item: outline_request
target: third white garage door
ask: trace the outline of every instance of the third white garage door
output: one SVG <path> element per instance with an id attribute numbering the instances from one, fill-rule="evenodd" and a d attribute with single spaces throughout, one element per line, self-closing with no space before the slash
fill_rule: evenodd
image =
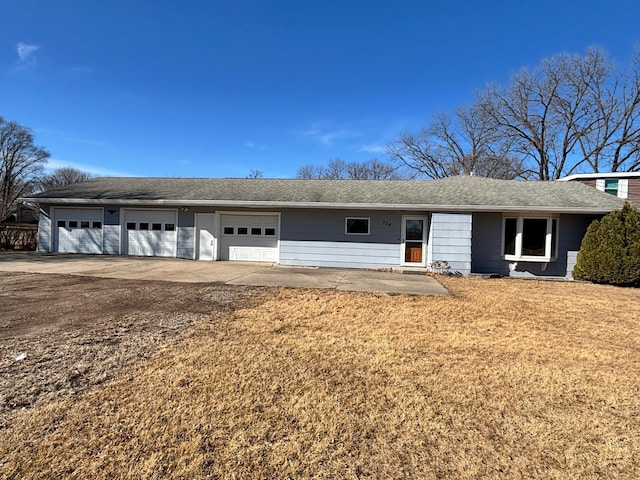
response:
<path id="1" fill-rule="evenodd" d="M 278 262 L 278 240 L 279 236 L 278 225 L 278 215 L 244 215 L 222 214 L 220 218 L 220 260 Z"/>
<path id="2" fill-rule="evenodd" d="M 128 255 L 176 257 L 176 232 L 177 212 L 173 210 L 126 210 L 124 216 L 124 227 L 123 252 Z"/>

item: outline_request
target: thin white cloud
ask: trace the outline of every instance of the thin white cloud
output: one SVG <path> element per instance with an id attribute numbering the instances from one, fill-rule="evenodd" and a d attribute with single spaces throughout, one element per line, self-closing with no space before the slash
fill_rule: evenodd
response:
<path id="1" fill-rule="evenodd" d="M 364 152 L 377 154 L 386 152 L 385 151 L 385 147 L 384 145 L 374 144 L 367 144 L 369 145 L 364 145 L 361 147 L 359 151 Z"/>
<path id="2" fill-rule="evenodd" d="M 34 45 L 26 44 L 21 42 L 17 44 L 17 53 L 21 62 L 27 62 L 34 59 L 33 55 L 36 51 L 40 49 L 40 45 Z"/>
<path id="3" fill-rule="evenodd" d="M 97 166 L 72 162 L 60 159 L 56 159 L 50 158 L 45 166 L 45 170 L 50 171 L 63 167 L 70 167 L 98 176 L 107 176 L 122 177 L 135 176 L 128 173 L 104 168 Z"/>
<path id="4" fill-rule="evenodd" d="M 40 49 L 40 45 L 33 45 L 22 43 L 17 44 L 16 48 L 18 57 L 13 67 L 10 71 L 10 73 L 15 74 L 19 72 L 36 68 L 37 64 L 37 59 L 35 53 Z"/>
<path id="5" fill-rule="evenodd" d="M 268 147 L 265 145 L 258 144 L 249 141 L 244 144 L 246 148 L 254 149 L 259 150 L 264 150 Z"/>
<path id="6" fill-rule="evenodd" d="M 39 134 L 43 134 L 52 135 L 57 137 L 65 141 L 81 144 L 88 145 L 96 146 L 100 147 L 109 146 L 109 143 L 105 141 L 88 138 L 84 138 L 72 135 L 64 131 L 45 128 L 34 128 L 35 132 Z"/>
<path id="7" fill-rule="evenodd" d="M 309 137 L 325 145 L 332 145 L 337 141 L 358 137 L 362 135 L 355 131 L 345 128 L 324 128 L 314 125 L 307 130 L 300 132 L 301 135 Z"/>

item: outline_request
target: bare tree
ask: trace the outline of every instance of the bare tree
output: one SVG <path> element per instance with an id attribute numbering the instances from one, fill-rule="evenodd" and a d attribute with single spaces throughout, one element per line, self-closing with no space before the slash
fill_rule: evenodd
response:
<path id="1" fill-rule="evenodd" d="M 339 158 L 336 158 L 329 161 L 326 166 L 319 165 L 307 164 L 299 168 L 296 177 L 300 179 L 335 179 L 340 180 L 344 179 L 357 180 L 397 180 L 405 178 L 398 170 L 395 166 L 377 159 L 372 159 L 365 162 L 347 162 Z"/>
<path id="2" fill-rule="evenodd" d="M 318 179 L 322 178 L 324 171 L 324 167 L 312 164 L 306 164 L 299 168 L 296 174 L 296 178 L 301 179 Z"/>
<path id="3" fill-rule="evenodd" d="M 491 86 L 479 95 L 478 103 L 494 122 L 501 135 L 512 143 L 512 151 L 530 167 L 532 175 L 542 180 L 553 180 L 580 170 L 607 171 L 634 170 L 640 168 L 638 153 L 640 146 L 640 85 L 637 53 L 630 72 L 620 73 L 602 49 L 589 48 L 584 56 L 563 54 L 545 60 L 533 70 L 524 69 L 512 77 L 511 82 L 507 87 Z"/>
<path id="4" fill-rule="evenodd" d="M 343 160 L 339 158 L 335 158 L 330 160 L 324 170 L 322 178 L 325 179 L 344 179 L 349 178 L 349 169 L 347 163 Z"/>
<path id="5" fill-rule="evenodd" d="M 590 127 L 579 140 L 581 154 L 593 172 L 610 171 L 640 171 L 640 48 L 634 52 L 629 70 L 616 75 L 602 81 L 590 83 Z"/>
<path id="6" fill-rule="evenodd" d="M 435 114 L 429 125 L 418 133 L 405 133 L 387 147 L 387 153 L 393 161 L 408 168 L 418 177 L 439 178 L 453 175 L 473 173 L 496 178 L 536 178 L 542 180 L 553 180 L 572 173 L 587 171 L 640 171 L 640 49 L 636 50 L 627 71 L 621 71 L 600 48 L 588 48 L 584 55 L 561 54 L 544 60 L 532 69 L 525 68 L 513 75 L 507 86 L 491 85 L 477 94 L 476 101 L 469 106 L 458 109 L 452 117 L 446 114 Z"/>
<path id="7" fill-rule="evenodd" d="M 263 178 L 263 172 L 260 170 L 255 169 L 251 169 L 249 175 L 246 177 L 249 178 L 254 179 Z"/>
<path id="8" fill-rule="evenodd" d="M 406 175 L 393 165 L 375 158 L 365 162 L 367 175 L 367 179 L 376 180 L 400 180 L 408 178 Z"/>
<path id="9" fill-rule="evenodd" d="M 68 185 L 85 181 L 92 179 L 94 176 L 87 172 L 71 167 L 59 167 L 49 174 L 44 176 L 40 181 L 40 186 L 43 191 L 50 190 Z"/>
<path id="10" fill-rule="evenodd" d="M 7 122 L 0 116 L 0 220 L 6 218 L 14 209 L 18 198 L 31 192 L 35 187 L 50 154 L 41 147 L 34 145 L 34 140 L 31 130 L 14 122 Z"/>
<path id="11" fill-rule="evenodd" d="M 387 146 L 387 153 L 393 161 L 411 170 L 415 177 L 440 178 L 463 174 L 469 175 L 474 174 L 490 177 L 511 179 L 525 175 L 525 170 L 521 163 L 510 154 L 510 143 L 500 137 L 492 119 L 479 106 L 473 105 L 468 107 L 458 108 L 453 119 L 444 113 L 435 114 L 428 127 L 415 134 L 411 133 L 402 134 L 399 139 Z"/>

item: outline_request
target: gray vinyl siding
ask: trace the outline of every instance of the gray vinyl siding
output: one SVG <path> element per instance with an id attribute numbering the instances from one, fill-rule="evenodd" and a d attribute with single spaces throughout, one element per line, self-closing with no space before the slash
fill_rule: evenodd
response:
<path id="1" fill-rule="evenodd" d="M 50 215 L 51 213 L 51 209 L 49 205 L 40 205 L 40 212 L 38 228 L 37 252 L 50 253 L 52 246 L 52 227 Z"/>
<path id="2" fill-rule="evenodd" d="M 391 244 L 330 242 L 296 241 L 280 241 L 280 264 L 285 265 L 354 268 L 387 268 L 399 265 L 400 255 L 400 246 Z"/>
<path id="3" fill-rule="evenodd" d="M 402 213 L 381 211 L 335 210 L 298 210 L 282 210 L 280 236 L 281 240 L 363 243 L 379 243 L 400 245 L 401 225 Z M 349 235 L 345 233 L 345 217 L 370 218 L 370 235 Z"/>
<path id="4" fill-rule="evenodd" d="M 471 255 L 472 233 L 472 215 L 468 213 L 432 213 L 427 251 L 427 265 L 436 262 L 447 262 L 451 270 L 466 276 L 470 273 L 472 262 Z"/>
<path id="5" fill-rule="evenodd" d="M 333 210 L 322 211 L 294 210 L 284 210 L 281 215 L 280 238 L 280 252 L 279 263 L 285 265 L 319 266 L 353 268 L 386 268 L 399 265 L 400 261 L 401 228 L 402 214 L 398 212 Z M 349 235 L 345 233 L 345 221 L 346 217 L 369 218 L 370 231 L 368 235 Z"/>
<path id="6" fill-rule="evenodd" d="M 194 227 L 185 227 L 177 226 L 177 247 L 176 256 L 179 258 L 190 259 L 194 259 L 195 241 L 194 239 L 195 231 Z"/>
<path id="7" fill-rule="evenodd" d="M 121 227 L 120 223 L 121 219 L 120 214 L 121 211 L 119 207 L 113 206 L 106 206 L 104 210 L 103 239 L 103 253 L 106 254 L 119 255 L 121 248 L 121 242 L 120 238 L 121 234 Z"/>
<path id="8" fill-rule="evenodd" d="M 590 215 L 560 215 L 558 226 L 558 253 L 557 260 L 546 264 L 539 262 L 511 262 L 502 259 L 502 213 L 478 213 L 473 215 L 472 264 L 472 273 L 492 273 L 519 278 L 551 277 L 570 278 L 582 240 L 588 226 L 595 217 Z"/>
<path id="9" fill-rule="evenodd" d="M 177 226 L 176 224 L 177 233 L 176 258 L 195 259 L 195 215 L 193 210 L 180 208 L 179 207 L 178 212 Z"/>
<path id="10" fill-rule="evenodd" d="M 493 273 L 503 275 L 509 275 L 508 264 L 502 260 L 501 250 L 502 224 L 502 213 L 474 213 L 472 223 L 472 273 Z"/>

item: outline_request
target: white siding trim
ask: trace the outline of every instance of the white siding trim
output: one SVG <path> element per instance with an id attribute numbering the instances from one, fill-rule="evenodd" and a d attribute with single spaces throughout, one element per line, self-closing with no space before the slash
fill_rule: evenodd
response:
<path id="1" fill-rule="evenodd" d="M 618 191 L 617 195 L 619 198 L 626 199 L 628 196 L 628 179 L 619 179 L 618 182 Z"/>
<path id="2" fill-rule="evenodd" d="M 596 179 L 596 189 L 604 192 L 605 188 L 605 179 L 603 178 L 598 178 L 600 179 Z"/>

